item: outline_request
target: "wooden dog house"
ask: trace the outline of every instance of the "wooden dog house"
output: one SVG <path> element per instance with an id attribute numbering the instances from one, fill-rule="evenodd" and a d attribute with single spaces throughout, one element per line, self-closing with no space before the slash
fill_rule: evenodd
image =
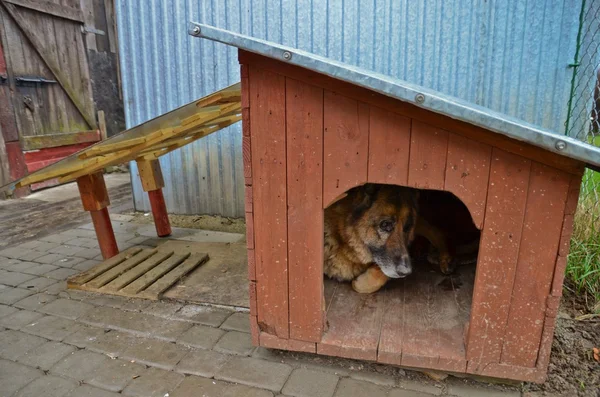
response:
<path id="1" fill-rule="evenodd" d="M 248 256 L 251 303 L 251 322 L 254 344 L 266 347 L 361 359 L 405 366 L 539 382 L 545 379 L 582 174 L 586 165 L 600 167 L 600 150 L 566 137 L 560 136 L 463 101 L 307 53 L 192 22 L 189 34 L 238 47 L 241 67 L 241 87 Z M 369 182 L 450 191 L 465 203 L 482 234 L 470 309 L 465 321 L 446 328 L 435 328 L 437 308 L 411 307 L 407 289 L 401 298 L 386 291 L 362 297 L 348 289 L 328 298 L 323 287 L 323 210 L 350 188 Z"/>

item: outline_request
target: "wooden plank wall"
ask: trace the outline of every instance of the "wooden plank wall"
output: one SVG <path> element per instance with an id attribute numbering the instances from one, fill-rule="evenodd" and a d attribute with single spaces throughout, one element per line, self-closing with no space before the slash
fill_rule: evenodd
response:
<path id="1" fill-rule="evenodd" d="M 455 194 L 466 204 L 482 234 L 472 306 L 463 359 L 459 357 L 442 365 L 453 370 L 492 375 L 501 371 L 517 378 L 539 379 L 544 373 L 564 271 L 565 260 L 582 167 L 524 147 L 522 151 L 511 142 L 491 139 L 482 131 L 483 142 L 476 139 L 479 135 L 449 121 L 447 128 L 432 118 L 414 116 L 379 99 L 348 87 L 337 89 L 329 80 L 283 65 L 280 69 L 268 67 L 270 62 L 260 60 L 246 69 L 242 68 L 242 80 L 249 88 L 244 133 L 245 173 L 252 211 L 253 246 L 249 245 L 251 292 L 255 286 L 257 319 L 253 327 L 262 330 L 260 342 L 295 350 L 313 351 L 305 342 L 317 342 L 319 353 L 368 358 L 377 357 L 377 346 L 364 347 L 359 340 L 342 347 L 329 331 L 326 343 L 319 343 L 322 332 L 322 210 L 348 189 L 367 182 L 400 184 L 413 187 L 446 190 Z M 395 359 L 392 350 L 406 343 L 386 339 L 384 361 L 400 363 L 401 351 Z M 381 324 L 387 335 L 395 325 L 383 316 Z M 418 363 L 419 351 L 408 353 Z"/>

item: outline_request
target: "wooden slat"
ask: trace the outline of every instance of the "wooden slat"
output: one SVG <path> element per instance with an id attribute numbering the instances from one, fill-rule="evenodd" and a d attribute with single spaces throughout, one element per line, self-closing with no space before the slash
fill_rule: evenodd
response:
<path id="1" fill-rule="evenodd" d="M 377 361 L 383 363 L 395 365 L 402 365 L 402 347 L 404 340 L 404 329 L 405 313 L 404 296 L 405 290 L 403 281 L 395 283 L 394 287 L 389 286 L 384 290 L 377 293 L 383 294 L 384 308 L 385 314 L 383 318 L 378 349 Z"/>
<path id="2" fill-rule="evenodd" d="M 411 119 L 371 105 L 370 111 L 369 156 L 368 181 L 372 183 L 393 184 L 406 186 L 408 182 L 408 172 L 410 147 L 411 123 Z"/>
<path id="3" fill-rule="evenodd" d="M 174 254 L 172 251 L 170 252 L 159 252 L 127 271 L 115 279 L 100 288 L 101 291 L 117 291 L 128 285 L 135 280 Z"/>
<path id="4" fill-rule="evenodd" d="M 325 91 L 324 98 L 324 169 L 323 204 L 326 209 L 336 198 L 351 188 L 367 182 L 369 130 L 369 107 L 365 104 L 329 91 Z"/>
<path id="5" fill-rule="evenodd" d="M 22 139 L 23 150 L 31 150 L 55 147 L 79 144 L 82 143 L 98 142 L 100 138 L 99 130 L 89 130 L 91 131 L 72 132 L 68 133 L 48 134 L 33 136 L 24 136 Z"/>
<path id="6" fill-rule="evenodd" d="M 80 9 L 60 4 L 45 0 L 2 0 L 3 2 L 12 4 L 37 11 L 77 22 L 83 22 L 83 14 Z"/>
<path id="7" fill-rule="evenodd" d="M 132 247 L 105 261 L 101 265 L 93 267 L 93 268 L 87 271 L 69 278 L 67 281 L 67 285 L 70 287 L 81 285 L 93 279 L 103 273 L 109 270 L 139 253 L 142 249 L 138 247 Z"/>
<path id="8" fill-rule="evenodd" d="M 570 175 L 538 163 L 532 164 L 527 203 L 520 246 L 514 287 L 502 355 L 502 363 L 526 367 L 535 367 L 544 323 L 547 299 L 549 295 L 558 251 L 565 206 L 569 189 Z"/>
<path id="9" fill-rule="evenodd" d="M 199 254 L 193 254 L 180 265 L 163 276 L 139 294 L 142 297 L 153 299 L 158 299 L 162 294 L 164 292 L 187 274 L 210 259 L 207 254 Z"/>
<path id="10" fill-rule="evenodd" d="M 47 48 L 34 32 L 34 27 L 20 15 L 15 6 L 11 4 L 3 3 L 4 6 L 8 13 L 13 19 L 30 42 L 46 65 L 51 71 L 69 98 L 78 110 L 90 128 L 97 128 L 95 118 L 88 107 L 85 100 L 82 96 L 82 92 L 77 92 L 73 87 L 70 81 L 64 73 L 62 69 L 50 55 Z"/>
<path id="11" fill-rule="evenodd" d="M 470 211 L 474 223 L 480 230 L 483 226 L 483 222 L 484 218 L 492 148 L 489 146 L 450 132 L 449 138 L 445 180 L 445 190 L 450 191 L 460 198 Z"/>
<path id="12" fill-rule="evenodd" d="M 469 373 L 480 371 L 489 363 L 499 363 L 516 270 L 524 216 L 531 165 L 531 161 L 498 149 L 493 149 L 485 217 L 479 252 L 467 349 L 467 358 L 469 362 Z"/>
<path id="13" fill-rule="evenodd" d="M 138 293 L 146 288 L 188 258 L 191 254 L 187 253 L 183 255 L 173 255 L 163 262 L 125 287 L 120 290 L 122 294 L 130 296 L 137 296 Z"/>
<path id="14" fill-rule="evenodd" d="M 323 299 L 323 199 L 322 195 L 323 179 L 323 90 L 292 79 L 286 79 L 286 117 L 287 143 L 288 251 L 290 338 L 310 342 L 317 342 L 321 340 L 323 329 L 323 315 L 322 311 Z"/>
<path id="15" fill-rule="evenodd" d="M 284 339 L 289 337 L 288 294 L 287 203 L 286 186 L 285 98 L 285 79 L 281 76 L 258 69 L 250 68 L 250 94 L 251 100 L 250 119 L 252 135 L 252 163 L 254 190 L 254 230 L 258 311 L 258 321 L 262 330 Z"/>
<path id="16" fill-rule="evenodd" d="M 147 137 L 137 137 L 122 141 L 111 143 L 103 143 L 90 148 L 84 152 L 78 155 L 78 158 L 83 159 L 110 153 L 119 150 L 123 150 L 146 142 Z"/>
<path id="17" fill-rule="evenodd" d="M 448 143 L 448 132 L 439 128 L 429 125 L 413 119 L 411 129 L 411 136 L 409 168 L 408 185 L 417 188 L 442 190 L 444 186 L 445 173 Z"/>
<path id="18" fill-rule="evenodd" d="M 375 361 L 377 357 L 377 350 L 381 325 L 384 313 L 384 294 L 357 294 L 349 284 L 339 284 L 327 313 L 329 328 L 323 336 L 322 341 L 316 345 L 319 354 L 338 356 L 356 359 Z"/>
<path id="19" fill-rule="evenodd" d="M 86 283 L 87 287 L 92 288 L 98 289 L 111 281 L 117 277 L 145 260 L 153 255 L 157 253 L 156 249 L 144 249 L 139 253 L 114 267 L 107 271 L 96 277 L 92 280 Z"/>

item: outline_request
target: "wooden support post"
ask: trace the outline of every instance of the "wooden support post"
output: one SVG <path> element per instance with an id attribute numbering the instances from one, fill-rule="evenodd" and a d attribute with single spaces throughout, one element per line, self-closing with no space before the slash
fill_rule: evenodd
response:
<path id="1" fill-rule="evenodd" d="M 148 192 L 150 202 L 153 216 L 158 237 L 164 237 L 169 236 L 172 232 L 162 191 L 162 187 L 164 187 L 164 182 L 160 165 L 158 160 L 137 159 L 138 170 L 144 191 Z"/>
<path id="2" fill-rule="evenodd" d="M 110 203 L 102 172 L 98 172 L 93 174 L 83 176 L 78 178 L 77 182 L 83 206 L 85 210 L 90 212 L 101 252 L 104 259 L 108 259 L 118 254 L 119 252 L 114 233 L 107 208 Z"/>

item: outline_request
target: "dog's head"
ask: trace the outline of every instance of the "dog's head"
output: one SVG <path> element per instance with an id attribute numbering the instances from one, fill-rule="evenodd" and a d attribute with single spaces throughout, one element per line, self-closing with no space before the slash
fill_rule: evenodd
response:
<path id="1" fill-rule="evenodd" d="M 414 237 L 417 216 L 418 192 L 413 189 L 397 186 L 368 184 L 357 188 L 353 195 L 353 201 L 354 208 L 351 215 L 351 222 L 359 238 L 371 254 L 373 260 L 380 268 L 385 275 L 391 278 L 401 278 L 411 274 L 412 268 L 408 248 Z"/>

